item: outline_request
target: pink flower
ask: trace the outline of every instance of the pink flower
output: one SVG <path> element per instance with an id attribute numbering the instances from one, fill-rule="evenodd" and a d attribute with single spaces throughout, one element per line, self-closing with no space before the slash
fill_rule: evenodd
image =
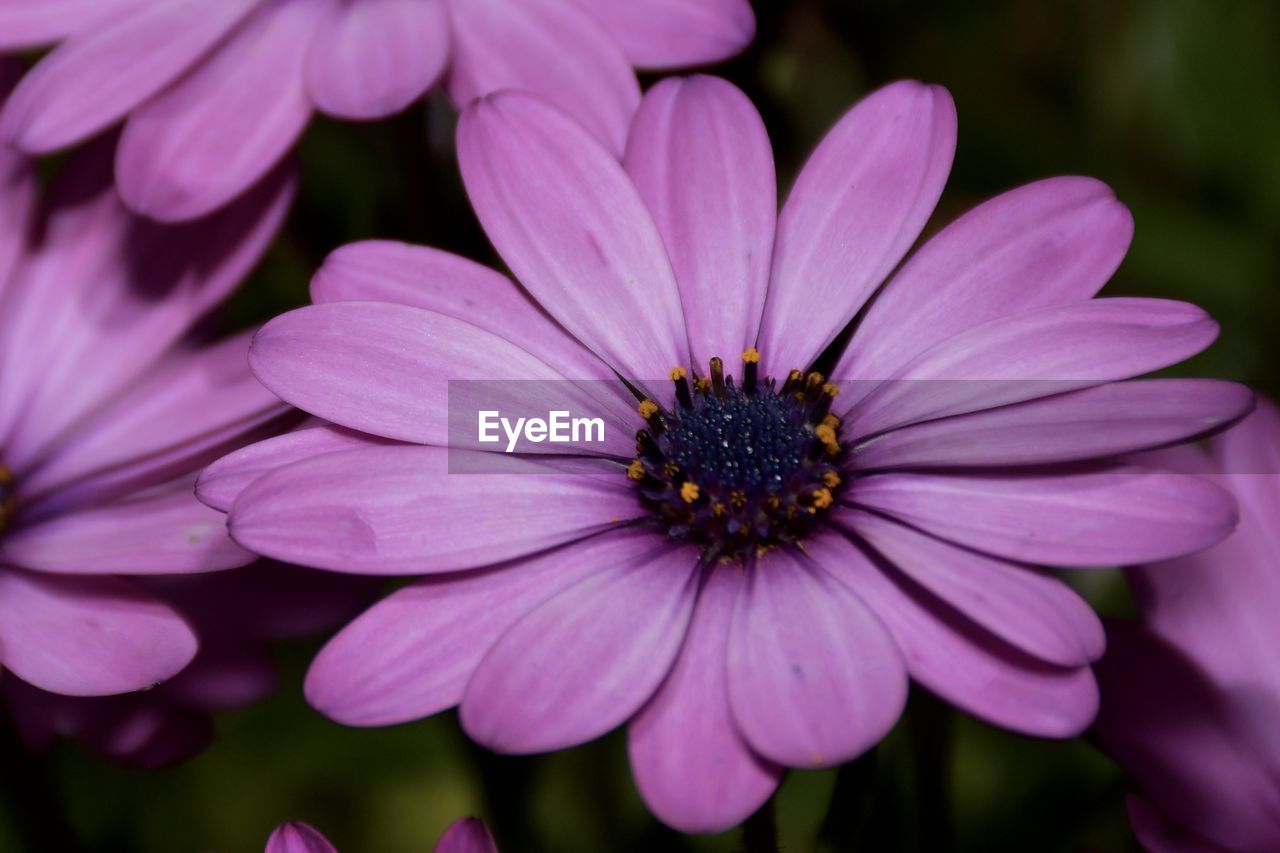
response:
<path id="1" fill-rule="evenodd" d="M 126 120 L 117 161 L 117 181 L 126 203 L 135 211 L 163 220 L 185 220 L 206 214 L 240 194 L 270 170 L 292 146 L 316 110 L 342 119 L 369 120 L 396 113 L 426 93 L 443 76 L 450 97 L 459 105 L 500 88 L 521 88 L 539 93 L 572 112 L 619 152 L 640 94 L 632 66 L 656 69 L 720 60 L 741 50 L 753 38 L 755 21 L 747 0 L 366 0 L 41 0 L 0 4 L 0 50 L 57 45 L 24 79 L 0 118 L 0 134 L 33 155 L 65 148 Z"/>
<path id="2" fill-rule="evenodd" d="M 269 838 L 264 853 L 337 853 L 336 848 L 317 830 L 308 824 L 296 821 L 283 824 L 276 829 Z M 483 822 L 475 818 L 467 818 L 456 821 L 448 827 L 434 849 L 434 853 L 497 853 L 497 847 Z"/>
<path id="3" fill-rule="evenodd" d="M 197 640 L 186 620 L 170 605 L 126 577 L 206 572 L 244 565 L 254 558 L 227 537 L 222 517 L 194 499 L 191 486 L 200 466 L 264 431 L 286 410 L 252 378 L 245 366 L 247 335 L 207 344 L 187 335 L 193 323 L 228 294 L 259 257 L 280 221 L 291 197 L 292 183 L 280 172 L 213 219 L 166 228 L 126 214 L 110 182 L 110 145 L 105 142 L 65 165 L 41 202 L 36 202 L 29 165 L 0 153 L 0 395 L 0 663 L 8 673 L 48 692 L 78 696 L 108 695 L 145 688 L 172 677 L 196 655 Z"/>
<path id="4" fill-rule="evenodd" d="M 469 106 L 459 126 L 460 159 L 468 194 L 489 236 L 522 285 L 459 257 L 397 243 L 361 243 L 337 250 L 312 282 L 315 305 L 281 316 L 260 330 L 250 354 L 255 375 L 287 401 L 334 423 L 248 448 L 211 466 L 199 484 L 206 501 L 229 510 L 233 538 L 256 552 L 335 571 L 426 577 L 388 596 L 333 639 L 313 663 L 305 689 L 315 708 L 348 725 L 387 725 L 459 706 L 469 736 L 502 753 L 568 748 L 629 722 L 631 764 L 642 795 L 664 821 L 687 832 L 720 830 L 745 818 L 773 792 L 784 767 L 827 767 L 849 760 L 877 742 L 901 715 L 910 677 L 978 717 L 1031 735 L 1075 736 L 1093 720 L 1098 694 L 1089 664 L 1103 652 L 1103 630 L 1092 610 L 1063 583 L 1027 564 L 1091 567 L 1170 557 L 1217 543 L 1235 524 L 1231 498 L 1206 481 L 1106 461 L 1115 454 L 1187 439 L 1244 414 L 1253 403 L 1247 388 L 1205 380 L 1119 381 L 1184 360 L 1213 341 L 1217 326 L 1195 306 L 1156 299 L 1092 299 L 1125 255 L 1132 220 L 1106 187 L 1085 177 L 1047 180 L 1004 194 L 955 221 L 896 269 L 926 224 L 951 167 L 956 113 L 945 90 L 907 81 L 886 87 L 854 106 L 813 153 L 778 215 L 770 144 L 759 116 L 741 92 L 713 77 L 663 81 L 641 103 L 622 163 L 569 116 L 528 93 L 500 93 Z M 516 409 L 549 383 L 594 379 L 564 392 L 605 420 L 605 442 L 527 444 L 523 457 L 448 447 L 451 384 L 501 378 L 493 393 Z M 865 307 L 852 340 L 829 359 L 834 386 L 808 369 Z M 500 474 L 447 473 L 498 459 Z M 643 391 L 640 409 L 618 375 Z"/>
<path id="5" fill-rule="evenodd" d="M 1098 666 L 1103 701 L 1097 724 L 1101 741 L 1138 783 L 1144 795 L 1130 800 L 1130 820 L 1139 839 L 1152 851 L 1216 850 L 1269 851 L 1280 849 L 1280 742 L 1275 721 L 1280 710 L 1280 621 L 1280 409 L 1265 400 L 1251 417 L 1213 441 L 1208 456 L 1187 447 L 1163 454 L 1164 461 L 1182 470 L 1206 474 L 1232 491 L 1240 506 L 1240 527 L 1230 538 L 1208 551 L 1131 570 L 1130 578 L 1142 623 L 1117 622 L 1109 625 L 1110 649 Z"/>

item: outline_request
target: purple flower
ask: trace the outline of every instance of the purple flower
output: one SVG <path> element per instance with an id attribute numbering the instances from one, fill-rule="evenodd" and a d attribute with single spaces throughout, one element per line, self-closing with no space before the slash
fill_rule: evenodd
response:
<path id="1" fill-rule="evenodd" d="M 877 742 L 901 715 L 910 677 L 978 717 L 1033 735 L 1075 736 L 1093 720 L 1098 695 L 1090 667 L 1105 641 L 1095 613 L 1062 582 L 1028 565 L 1102 566 L 1175 556 L 1217 543 L 1235 524 L 1231 498 L 1203 480 L 1105 461 L 1111 455 L 1183 440 L 1243 415 L 1253 403 L 1247 388 L 1206 380 L 1119 381 L 1184 360 L 1213 341 L 1217 326 L 1195 306 L 1155 299 L 1092 299 L 1126 253 L 1132 220 L 1106 187 L 1085 177 L 1047 180 L 1001 195 L 949 225 L 897 269 L 931 214 L 951 166 L 955 111 L 945 90 L 907 81 L 886 87 L 855 106 L 815 150 L 779 215 L 769 140 L 752 104 L 727 82 L 700 76 L 656 85 L 639 108 L 622 165 L 575 120 L 532 95 L 504 92 L 473 104 L 461 118 L 458 149 L 467 190 L 486 232 L 524 287 L 462 258 L 401 244 L 363 243 L 337 250 L 312 282 L 315 305 L 279 317 L 260 330 L 250 355 L 256 376 L 286 400 L 334 423 L 248 448 L 210 467 L 200 483 L 205 500 L 229 509 L 233 537 L 247 548 L 309 566 L 375 575 L 426 574 L 365 613 L 321 651 L 305 684 L 310 702 L 334 719 L 353 725 L 390 725 L 458 705 L 469 736 L 502 753 L 539 752 L 585 742 L 629 721 L 631 763 L 641 792 L 661 819 L 685 831 L 716 831 L 740 821 L 770 795 L 785 767 L 825 767 L 849 760 Z M 537 444 L 523 458 L 448 447 L 449 380 L 599 380 L 581 386 L 607 423 L 605 443 Z M 827 379 L 808 369 L 864 307 L 866 311 Z M 448 475 L 451 466 L 501 457 L 504 474 Z M 646 395 L 638 408 L 619 375 Z"/>
<path id="2" fill-rule="evenodd" d="M 1130 821 L 1141 842 L 1152 851 L 1216 850 L 1267 851 L 1280 849 L 1280 743 L 1275 722 L 1280 711 L 1279 623 L 1275 617 L 1280 604 L 1280 409 L 1264 400 L 1254 415 L 1213 441 L 1208 455 L 1186 447 L 1162 453 L 1163 461 L 1179 469 L 1209 476 L 1233 492 L 1240 506 L 1240 528 L 1220 545 L 1200 553 L 1131 570 L 1130 579 L 1142 622 L 1115 622 L 1107 627 L 1111 646 L 1097 667 L 1103 700 L 1097 724 L 1101 741 L 1139 784 L 1144 795 L 1130 799 Z"/>
<path id="3" fill-rule="evenodd" d="M 753 38 L 755 22 L 748 0 L 398 0 L 41 0 L 0 4 L 0 51 L 57 45 L 21 82 L 0 119 L 0 134 L 29 153 L 42 154 L 70 146 L 126 119 L 116 165 L 121 196 L 133 210 L 163 220 L 185 220 L 208 213 L 241 193 L 270 170 L 290 148 L 316 110 L 342 119 L 367 120 L 394 114 L 422 96 L 442 77 L 451 98 L 459 105 L 501 88 L 535 91 L 572 112 L 619 152 L 640 93 L 632 66 L 658 69 L 720 60 L 741 50 Z"/>
<path id="4" fill-rule="evenodd" d="M 264 853 L 337 853 L 336 848 L 317 830 L 308 824 L 296 821 L 283 824 L 276 829 L 269 838 Z M 465 818 L 455 822 L 448 827 L 434 849 L 434 853 L 498 853 L 492 837 L 482 821 L 475 818 Z"/>
<path id="5" fill-rule="evenodd" d="M 199 467 L 256 436 L 285 409 L 256 383 L 245 364 L 246 335 L 206 345 L 186 335 L 194 322 L 241 281 L 273 235 L 291 196 L 292 183 L 280 172 L 218 216 L 174 229 L 127 215 L 110 183 L 110 145 L 103 142 L 63 168 L 43 199 L 36 201 L 29 164 L 0 153 L 0 661 L 10 674 L 48 692 L 78 696 L 108 695 L 145 688 L 173 676 L 196 655 L 197 641 L 188 622 L 169 604 L 123 576 L 196 573 L 242 566 L 254 558 L 227 537 L 222 517 L 193 498 L 192 483 Z"/>

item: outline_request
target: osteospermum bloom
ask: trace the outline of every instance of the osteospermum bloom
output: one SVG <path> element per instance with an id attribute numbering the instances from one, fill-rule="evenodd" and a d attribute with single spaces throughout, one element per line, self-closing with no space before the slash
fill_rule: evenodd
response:
<path id="1" fill-rule="evenodd" d="M 1208 455 L 1187 447 L 1161 453 L 1160 461 L 1187 472 L 1201 473 L 1228 487 L 1238 500 L 1241 515 L 1238 531 L 1216 547 L 1192 556 L 1132 569 L 1129 576 L 1141 617 L 1140 623 L 1115 622 L 1108 626 L 1109 650 L 1098 666 L 1102 700 L 1097 729 L 1100 740 L 1137 782 L 1143 793 L 1129 800 L 1130 823 L 1144 846 L 1151 851 L 1231 850 L 1266 851 L 1280 849 L 1280 746 L 1276 725 L 1280 704 L 1280 671 L 1276 663 L 1280 627 L 1275 616 L 1280 605 L 1280 409 L 1264 400 L 1253 415 L 1212 442 Z"/>
<path id="2" fill-rule="evenodd" d="M 338 853 L 336 849 L 323 834 L 308 824 L 295 821 L 278 826 L 268 840 L 264 853 Z M 497 853 L 497 847 L 483 822 L 475 818 L 465 818 L 455 822 L 447 828 L 434 849 L 434 853 Z"/>
<path id="3" fill-rule="evenodd" d="M 24 78 L 0 119 L 0 135 L 29 153 L 46 153 L 75 144 L 125 119 L 117 163 L 117 181 L 126 203 L 134 210 L 164 220 L 189 219 L 212 211 L 260 179 L 294 143 L 316 110 L 340 119 L 366 120 L 389 116 L 419 98 L 440 79 L 457 105 L 504 87 L 535 91 L 572 112 L 619 152 L 640 94 L 633 67 L 660 69 L 720 60 L 739 51 L 754 36 L 754 19 L 748 0 L 241 0 L 12 0 L 0 4 L 0 51 L 56 45 Z"/>
<path id="4" fill-rule="evenodd" d="M 283 398 L 336 424 L 248 448 L 209 468 L 199 486 L 209 503 L 229 508 L 232 537 L 257 552 L 336 571 L 428 575 L 378 603 L 330 642 L 311 667 L 305 689 L 313 705 L 342 723 L 383 726 L 455 706 L 470 737 L 502 753 L 538 752 L 582 743 L 628 721 L 632 770 L 645 800 L 664 821 L 691 832 L 723 829 L 749 814 L 773 792 L 784 767 L 827 767 L 873 746 L 900 717 L 910 677 L 978 717 L 1034 735 L 1074 736 L 1094 718 L 1097 694 L 1089 663 L 1103 652 L 1103 631 L 1093 611 L 1064 584 L 1028 565 L 1103 566 L 1189 552 L 1217 542 L 1235 523 L 1232 499 L 1205 481 L 1106 461 L 1113 454 L 1177 441 L 1237 418 L 1252 405 L 1247 388 L 1206 380 L 1120 381 L 1182 360 L 1213 340 L 1217 326 L 1195 306 L 1155 299 L 1092 299 L 1126 253 L 1131 217 L 1105 186 L 1085 178 L 1058 178 L 1014 190 L 959 218 L 893 272 L 921 232 L 942 190 L 954 152 L 955 111 L 945 90 L 906 81 L 870 94 L 835 126 L 805 165 L 779 215 L 769 139 L 751 103 L 727 82 L 701 77 L 658 84 L 638 109 L 623 165 L 568 115 L 530 94 L 500 92 L 465 111 L 457 139 L 465 185 L 483 227 L 522 285 L 461 258 L 401 244 L 369 243 L 338 249 L 313 281 L 314 304 L 267 323 L 250 350 L 254 374 Z M 455 473 L 503 454 L 447 445 L 450 395 L 473 386 L 445 380 L 541 380 L 496 385 L 508 400 L 568 377 L 607 423 L 604 442 L 530 443 L 487 475 Z M 810 369 L 849 321 L 866 311 L 826 377 Z"/>
<path id="5" fill-rule="evenodd" d="M 197 651 L 191 626 L 172 606 L 123 576 L 192 573 L 241 566 L 254 558 L 227 538 L 222 519 L 193 498 L 192 485 L 198 467 L 235 447 L 284 411 L 277 400 L 260 388 L 245 366 L 246 335 L 206 345 L 185 336 L 192 324 L 236 285 L 255 262 L 276 229 L 291 195 L 291 183 L 281 173 L 214 218 L 175 228 L 159 226 L 126 213 L 110 183 L 109 150 L 95 149 L 68 163 L 37 203 L 28 163 L 0 160 L 0 372 L 0 665 L 14 676 L 52 693 L 82 696 L 113 694 L 148 687 L 182 670 Z"/>

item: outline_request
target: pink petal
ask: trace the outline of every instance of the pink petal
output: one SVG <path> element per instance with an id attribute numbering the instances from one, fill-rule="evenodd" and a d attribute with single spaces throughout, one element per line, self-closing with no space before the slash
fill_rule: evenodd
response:
<path id="1" fill-rule="evenodd" d="M 52 44 L 74 33 L 100 26 L 102 22 L 118 16 L 123 9 L 136 4 L 136 0 L 44 0 L 34 3 L 29 0 L 0 0 L 0 48 L 7 50 L 32 48 Z"/>
<path id="2" fill-rule="evenodd" d="M 753 40 L 756 28 L 755 18 L 748 0 L 702 0 L 696 3 L 685 0 L 633 0 L 623 3 L 612 0 L 579 0 L 605 27 L 633 65 L 645 68 L 665 68 L 696 65 L 718 61 L 737 54 Z"/>
<path id="3" fill-rule="evenodd" d="M 636 116 L 628 143 L 625 165 L 660 230 L 674 269 L 688 329 L 694 365 L 704 371 L 711 356 L 720 356 L 729 364 L 755 343 L 767 289 L 777 215 L 776 180 L 768 134 L 751 101 L 732 85 L 711 76 L 664 80 L 648 92 Z"/>
<path id="4" fill-rule="evenodd" d="M 0 569 L 0 653 L 5 667 L 18 677 L 50 692 L 79 696 L 106 695 L 144 689 L 172 677 L 196 655 L 197 639 L 185 622 L 168 607 L 129 584 L 113 578 L 61 578 Z"/>
<path id="5" fill-rule="evenodd" d="M 434 853 L 498 853 L 495 842 L 482 821 L 476 818 L 466 818 L 454 822 L 446 830 L 434 849 Z"/>
<path id="6" fill-rule="evenodd" d="M 187 76 L 132 113 L 121 139 L 116 163 L 120 194 L 132 210 L 163 221 L 188 220 L 208 214 L 247 190 L 278 163 L 304 129 L 312 110 L 304 89 L 304 68 L 308 48 L 328 0 L 263 0 L 254 14 L 217 51 Z"/>
<path id="7" fill-rule="evenodd" d="M 281 825 L 274 830 L 268 840 L 264 853 L 337 853 L 336 848 L 315 828 L 303 822 L 293 821 Z"/>
<path id="8" fill-rule="evenodd" d="M 859 595 L 880 616 L 901 648 L 910 676 L 946 700 L 988 722 L 1028 734 L 1064 738 L 1079 735 L 1093 720 L 1098 704 L 1098 690 L 1089 667 L 1063 668 L 1046 664 L 1015 651 L 899 577 L 891 579 L 858 548 L 841 536 L 814 538 L 809 545 L 815 559 Z"/>
<path id="9" fill-rule="evenodd" d="M 956 134 L 955 107 L 946 90 L 906 80 L 886 87 L 863 99 L 827 134 L 799 175 L 780 216 L 771 282 L 758 346 L 772 374 L 805 369 L 851 319 L 902 258 L 922 230 L 940 196 L 952 163 Z"/>
<path id="10" fill-rule="evenodd" d="M 713 569 L 700 592 L 690 628 L 673 669 L 649 703 L 633 719 L 629 728 L 629 750 L 635 782 L 650 809 L 666 824 L 687 833 L 719 832 L 741 823 L 764 803 L 779 785 L 781 769 L 753 754 L 738 732 L 729 707 L 726 669 L 732 613 L 742 586 L 743 575 L 735 566 Z"/>
<path id="11" fill-rule="evenodd" d="M 240 544 L 261 554 L 300 564 L 346 572 L 395 575 L 446 572 L 490 565 L 585 537 L 636 517 L 643 511 L 621 470 L 607 479 L 558 473 L 535 462 L 512 458 L 505 474 L 448 474 L 450 464 L 462 464 L 469 451 L 402 445 L 330 453 L 288 465 L 253 482 L 233 504 L 230 517 L 231 533 Z"/>
<path id="12" fill-rule="evenodd" d="M 175 80 L 211 50 L 249 14 L 260 0 L 226 0 L 212 4 L 203 0 L 171 0 L 163 3 L 137 4 L 94 25 L 80 28 L 32 69 L 9 99 L 0 118 L 0 136 L 30 153 L 46 153 L 75 144 L 110 126 Z"/>
<path id="13" fill-rule="evenodd" d="M 885 379 L 934 344 L 996 318 L 1091 299 L 1114 272 L 1128 249 L 1134 228 L 1131 215 L 1106 185 L 1089 178 L 1063 177 L 1039 181 L 999 195 L 965 214 L 930 240 L 913 255 L 872 304 L 833 375 L 841 379 Z"/>
<path id="14" fill-rule="evenodd" d="M 900 653 L 880 620 L 857 596 L 802 555 L 786 551 L 769 552 L 752 567 L 734 615 L 728 646 L 728 697 L 740 732 L 756 752 L 782 765 L 809 768 L 831 766 L 848 761 L 875 745 L 898 720 L 906 701 L 908 682 Z"/>
<path id="15" fill-rule="evenodd" d="M 246 565 L 254 557 L 233 543 L 227 535 L 224 516 L 197 501 L 187 484 L 181 483 L 171 490 L 103 506 L 81 510 L 6 532 L 0 551 L 10 564 L 50 572 L 84 574 L 171 574 L 212 571 Z"/>
<path id="16" fill-rule="evenodd" d="M 1120 465 L 1105 465 L 1042 473 L 965 475 L 902 473 L 867 476 L 853 482 L 849 501 L 882 512 L 939 537 L 1004 558 L 1031 563 L 1076 567 L 1101 567 L 1146 562 L 1200 550 L 1218 542 L 1232 531 L 1237 521 L 1234 503 L 1226 492 L 1202 478 Z"/>
<path id="17" fill-rule="evenodd" d="M 1100 620 L 1086 602 L 1065 583 L 1029 567 L 990 558 L 968 550 L 956 547 L 869 513 L 847 511 L 840 516 L 842 522 L 854 530 L 905 575 L 992 634 L 1029 655 L 1049 663 L 1070 667 L 1084 666 L 1101 656 L 1105 647 L 1105 635 Z"/>
<path id="18" fill-rule="evenodd" d="M 431 248 L 390 241 L 366 241 L 343 246 L 331 253 L 311 282 L 311 297 L 316 304 L 344 301 L 384 301 L 421 308 L 465 321 L 540 356 L 572 379 L 615 379 L 615 375 L 602 361 L 570 336 L 538 307 L 514 282 L 497 271 L 454 254 Z"/>
<path id="19" fill-rule="evenodd" d="M 422 96 L 442 74 L 449 51 L 449 18 L 444 0 L 344 0 L 323 21 L 308 52 L 307 86 L 311 99 L 320 110 L 337 117 L 360 120 L 378 118 L 394 114 Z"/>
<path id="20" fill-rule="evenodd" d="M 697 594 L 697 554 L 690 549 L 672 547 L 655 534 L 650 551 L 639 554 L 619 553 L 616 560 L 528 613 L 505 632 L 481 662 L 466 687 L 460 710 L 461 723 L 470 737 L 490 749 L 505 753 L 528 753 L 559 749 L 589 741 L 622 724 L 651 697 L 667 674 L 683 641 Z"/>
<path id="21" fill-rule="evenodd" d="M 1141 375 L 1174 364 L 1200 352 L 1216 338 L 1219 326 L 1202 310 L 1187 303 L 1156 299 L 1116 298 L 1098 299 L 1001 318 L 959 334 L 926 351 L 855 405 L 848 418 L 856 435 L 870 435 L 910 423 L 978 411 Z"/>
<path id="22" fill-rule="evenodd" d="M 1188 379 L 1153 379 L 1112 383 L 1041 399 L 912 425 L 880 435 L 855 448 L 858 467 L 863 470 L 898 467 L 1009 466 L 1084 460 L 1128 453 L 1193 438 L 1220 428 L 1247 413 L 1253 405 L 1253 395 L 1246 386 L 1214 380 Z"/>
<path id="23" fill-rule="evenodd" d="M 563 327 L 626 377 L 641 382 L 665 379 L 673 365 L 687 363 L 687 341 L 679 293 L 658 230 L 626 173 L 610 154 L 569 117 L 528 94 L 503 93 L 476 103 L 464 113 L 459 128 L 459 160 L 469 197 L 487 233 L 520 282 Z"/>
<path id="24" fill-rule="evenodd" d="M 1195 835 L 1179 825 L 1169 816 L 1160 811 L 1149 799 L 1135 795 L 1129 795 L 1125 800 L 1126 811 L 1132 832 L 1142 849 L 1156 853 L 1232 853 L 1228 850 Z"/>
<path id="25" fill-rule="evenodd" d="M 197 481 L 196 494 L 200 502 L 226 513 L 240 493 L 255 480 L 267 473 L 295 462 L 326 453 L 372 446 L 386 445 L 392 442 L 331 425 L 320 425 L 294 431 L 246 446 L 222 458 L 205 468 Z"/>
<path id="26" fill-rule="evenodd" d="M 622 153 L 630 120 L 640 98 L 639 88 L 629 63 L 601 25 L 571 0 L 524 0 L 516 5 L 504 0 L 471 0 L 450 3 L 453 26 L 453 58 L 446 84 L 451 97 L 460 109 L 468 106 L 473 100 L 509 88 L 533 93 L 569 113 L 617 156 Z"/>
<path id="27" fill-rule="evenodd" d="M 562 454 L 570 450 L 594 454 L 610 453 L 625 457 L 633 454 L 636 417 L 615 392 L 607 398 L 609 409 L 588 389 L 565 381 L 562 375 L 537 357 L 469 323 L 421 309 L 389 303 L 349 302 L 309 306 L 277 317 L 257 333 L 250 354 L 250 365 L 259 380 L 282 399 L 308 412 L 344 426 L 385 437 L 425 444 L 499 450 L 501 446 L 478 443 L 478 410 L 493 410 L 510 417 L 537 417 L 561 409 L 576 416 L 602 417 L 606 422 L 604 441 L 584 440 L 562 444 L 522 442 L 520 451 Z"/>
<path id="28" fill-rule="evenodd" d="M 423 718 L 459 704 L 468 679 L 497 639 L 516 621 L 563 590 L 611 566 L 647 555 L 654 545 L 651 531 L 617 531 L 583 540 L 555 550 L 482 571 L 428 576 L 385 597 L 335 636 L 318 654 L 307 675 L 306 696 L 314 708 L 345 725 L 382 726 Z"/>
<path id="29" fill-rule="evenodd" d="M 26 240 L 37 189 L 33 164 L 25 157 L 7 148 L 0 147 L 0 221 L 6 224 L 0 231 L 0 299 L 2 299 L 8 284 L 10 271 L 21 255 Z M 0 56 L 0 105 L 4 102 L 11 90 L 18 82 L 24 70 L 22 64 Z M 0 33 L 6 33 L 3 17 L 8 11 L 5 7 L 5 0 L 0 0 Z"/>

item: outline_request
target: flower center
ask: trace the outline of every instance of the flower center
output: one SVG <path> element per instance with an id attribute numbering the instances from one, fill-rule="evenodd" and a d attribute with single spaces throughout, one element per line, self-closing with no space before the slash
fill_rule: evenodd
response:
<path id="1" fill-rule="evenodd" d="M 7 468 L 0 464 L 0 534 L 5 530 L 15 510 L 14 483 L 12 475 Z"/>
<path id="2" fill-rule="evenodd" d="M 841 485 L 845 453 L 839 441 L 840 422 L 829 410 L 838 389 L 817 373 L 804 374 L 793 370 L 779 388 L 772 378 L 758 378 L 759 353 L 753 348 L 743 354 L 742 385 L 725 375 L 721 359 L 711 358 L 709 375 L 692 380 L 682 366 L 670 371 L 678 403 L 670 412 L 647 398 L 638 408 L 647 425 L 637 435 L 637 455 L 627 473 L 636 482 L 641 499 L 673 538 L 696 543 L 704 547 L 704 560 L 735 559 L 783 543 L 798 543 L 824 518 Z"/>

